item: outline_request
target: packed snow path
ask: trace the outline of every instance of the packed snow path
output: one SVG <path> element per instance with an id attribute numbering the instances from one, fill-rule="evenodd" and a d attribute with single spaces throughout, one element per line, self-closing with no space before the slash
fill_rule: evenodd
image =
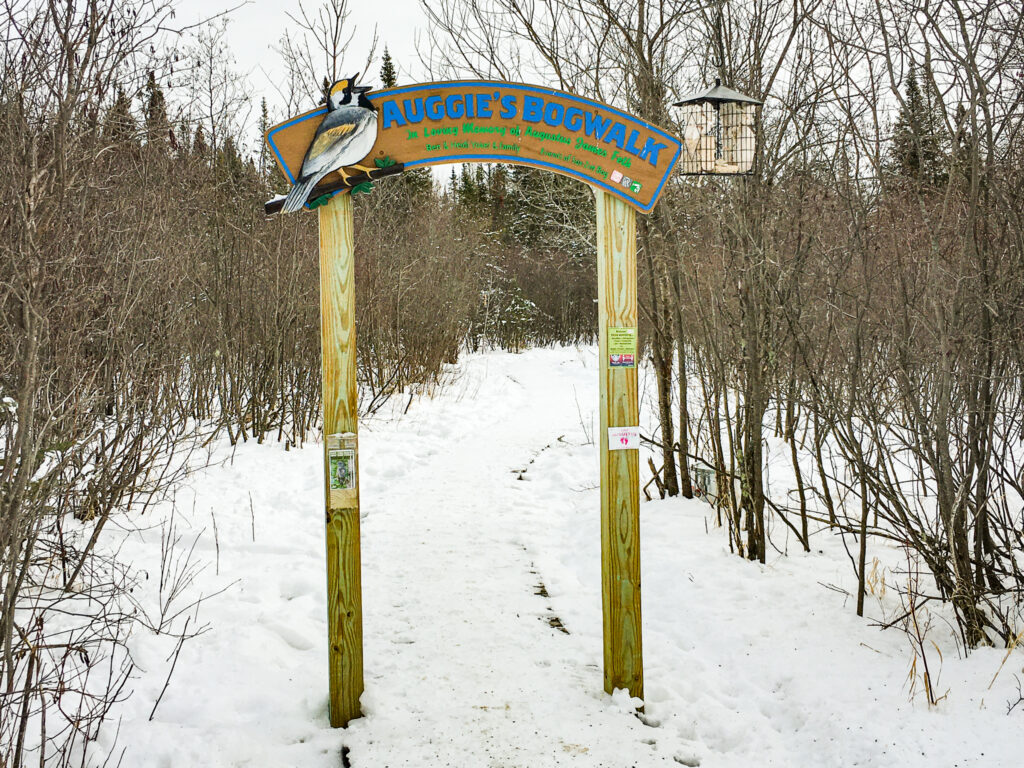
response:
<path id="1" fill-rule="evenodd" d="M 285 452 L 278 444 L 218 448 L 217 464 L 195 475 L 174 503 L 183 551 L 196 539 L 196 558 L 210 563 L 191 588 L 198 593 L 231 588 L 201 606 L 197 621 L 210 624 L 208 633 L 187 642 L 153 721 L 147 718 L 169 670 L 174 639 L 140 632 L 131 640 L 138 671 L 135 694 L 123 708 L 118 746 L 130 766 L 484 766 L 489 767 L 705 765 L 719 766 L 1016 766 L 1024 741 L 1020 717 L 1004 714 L 1021 662 L 1015 655 L 991 691 L 985 690 L 1004 653 L 992 648 L 960 661 L 941 620 L 932 632 L 945 657 L 938 689 L 951 692 L 937 710 L 910 696 L 905 683 L 911 657 L 904 635 L 874 629 L 828 584 L 851 590 L 854 578 L 840 544 L 824 533 L 810 556 L 790 542 L 790 556 L 760 567 L 729 554 L 723 531 L 705 532 L 709 507 L 695 500 L 641 504 L 646 709 L 641 720 L 626 697 L 609 697 L 602 691 L 598 470 L 596 445 L 597 377 L 595 350 L 587 348 L 470 356 L 440 395 L 365 421 L 360 430 L 365 681 L 362 717 L 343 730 L 327 728 L 325 575 L 320 445 Z M 154 511 L 150 529 L 130 535 L 123 551 L 142 569 L 158 570 L 161 517 L 170 505 Z M 895 608 L 891 592 L 868 611 L 876 617 Z M 114 727 L 103 732 L 98 749 L 113 744 Z"/>
<path id="2" fill-rule="evenodd" d="M 461 396 L 425 404 L 425 417 L 402 441 L 402 450 L 367 456 L 364 470 L 364 570 L 367 689 L 363 708 L 376 722 L 356 725 L 348 742 L 352 764 L 381 765 L 555 765 L 588 754 L 626 766 L 632 745 L 645 736 L 645 726 L 611 707 L 602 689 L 601 646 L 589 647 L 592 638 L 553 627 L 559 620 L 537 564 L 539 535 L 567 502 L 585 505 L 592 495 L 568 499 L 563 486 L 584 486 L 592 475 L 537 478 L 536 461 L 541 453 L 584 441 L 572 386 L 588 416 L 596 410 L 596 373 L 563 354 L 549 355 L 550 366 L 489 366 L 454 383 Z M 594 588 L 600 585 L 600 571 L 593 573 Z"/>

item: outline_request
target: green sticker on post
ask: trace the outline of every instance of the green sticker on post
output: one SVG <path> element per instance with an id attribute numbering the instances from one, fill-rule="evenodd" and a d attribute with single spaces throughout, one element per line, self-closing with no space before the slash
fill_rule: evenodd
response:
<path id="1" fill-rule="evenodd" d="M 608 344 L 609 366 L 616 367 L 635 368 L 637 351 L 637 327 L 608 327 Z"/>

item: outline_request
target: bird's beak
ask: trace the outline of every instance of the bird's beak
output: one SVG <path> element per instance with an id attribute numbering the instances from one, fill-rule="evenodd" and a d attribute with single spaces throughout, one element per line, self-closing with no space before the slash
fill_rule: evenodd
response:
<path id="1" fill-rule="evenodd" d="M 357 73 L 353 77 L 349 79 L 350 86 L 349 87 L 351 92 L 356 94 L 366 93 L 373 89 L 369 86 L 355 86 L 361 73 Z"/>

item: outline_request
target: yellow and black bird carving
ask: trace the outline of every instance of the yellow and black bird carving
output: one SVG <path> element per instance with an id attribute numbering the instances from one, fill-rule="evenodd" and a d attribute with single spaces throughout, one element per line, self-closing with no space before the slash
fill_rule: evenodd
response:
<path id="1" fill-rule="evenodd" d="M 298 179 L 287 196 L 282 210 L 286 213 L 296 211 L 305 204 L 310 193 L 322 178 L 333 171 L 353 166 L 368 155 L 377 139 L 377 110 L 365 95 L 371 88 L 356 86 L 358 74 L 354 77 L 336 82 L 332 87 L 328 96 L 328 111 L 319 126 L 303 161 Z M 371 169 L 359 168 L 369 173 Z"/>

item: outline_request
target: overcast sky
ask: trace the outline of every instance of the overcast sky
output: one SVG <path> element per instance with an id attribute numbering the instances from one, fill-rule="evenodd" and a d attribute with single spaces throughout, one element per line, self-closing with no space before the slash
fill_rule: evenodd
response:
<path id="1" fill-rule="evenodd" d="M 298 15 L 298 0 L 178 0 L 174 4 L 177 15 L 175 20 L 178 25 L 189 24 L 235 7 L 229 14 L 228 38 L 240 71 L 248 76 L 256 96 L 265 96 L 272 105 L 276 100 L 272 83 L 282 79 L 279 57 L 273 49 L 287 29 L 294 26 L 287 14 Z M 426 19 L 418 0 L 349 0 L 349 25 L 357 30 L 352 45 L 352 70 L 363 67 L 375 26 L 379 37 L 378 57 L 366 80 L 379 88 L 379 55 L 386 44 L 398 68 L 400 82 L 420 82 L 424 78 L 415 47 L 416 37 L 424 34 Z M 315 11 L 321 4 L 320 0 L 306 0 L 303 4 L 309 11 Z"/>
<path id="2" fill-rule="evenodd" d="M 299 0 L 171 0 L 175 13 L 174 26 L 179 29 L 227 12 L 227 41 L 235 58 L 235 68 L 251 86 L 249 104 L 238 111 L 237 116 L 242 132 L 242 150 L 255 151 L 259 145 L 258 124 L 260 98 L 266 97 L 272 122 L 279 122 L 293 115 L 286 114 L 277 87 L 285 81 L 281 58 L 275 50 L 286 30 L 296 27 L 287 14 L 299 15 Z M 359 79 L 375 88 L 380 87 L 380 58 L 386 45 L 399 71 L 399 83 L 417 83 L 428 79 L 416 53 L 416 38 L 425 38 L 426 18 L 418 0 L 349 0 L 348 31 L 356 30 L 350 48 L 352 57 L 345 60 L 343 74 L 353 74 L 364 67 L 376 26 L 378 44 L 374 63 Z M 314 13 L 328 0 L 302 0 L 307 12 Z M 434 177 L 443 182 L 451 171 L 449 166 L 434 168 Z M 187 47 L 191 39 L 181 40 Z"/>

